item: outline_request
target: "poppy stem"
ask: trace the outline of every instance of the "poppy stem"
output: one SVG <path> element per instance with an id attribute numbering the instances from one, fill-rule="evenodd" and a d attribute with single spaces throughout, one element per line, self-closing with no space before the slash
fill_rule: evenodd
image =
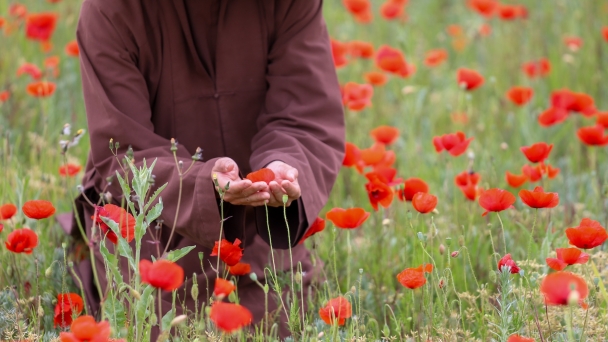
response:
<path id="1" fill-rule="evenodd" d="M 501 226 L 501 230 L 503 241 L 504 246 L 505 254 L 507 254 L 507 249 L 506 238 L 505 234 L 504 225 L 502 220 L 498 212 L 497 211 L 497 216 L 499 220 Z"/>
<path id="2" fill-rule="evenodd" d="M 538 212 L 538 207 L 535 211 L 534 219 L 530 238 L 528 244 L 526 258 L 527 260 L 530 256 L 530 254 L 532 242 L 534 239 L 535 227 L 537 222 Z"/>

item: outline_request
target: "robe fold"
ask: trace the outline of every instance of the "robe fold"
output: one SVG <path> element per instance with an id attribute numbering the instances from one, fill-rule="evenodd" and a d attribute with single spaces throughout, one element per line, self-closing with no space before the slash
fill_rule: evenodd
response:
<path id="1" fill-rule="evenodd" d="M 307 293 L 322 264 L 315 261 L 299 241 L 325 204 L 342 162 L 344 150 L 344 120 L 341 97 L 320 0 L 84 0 L 77 29 L 85 103 L 91 144 L 82 191 L 94 202 L 102 191 L 110 191 L 115 203 L 120 205 L 121 193 L 118 181 L 107 181 L 121 167 L 107 145 L 110 139 L 120 143 L 119 160 L 130 145 L 133 149 L 136 165 L 155 160 L 155 186 L 169 183 L 161 195 L 164 206 L 161 218 L 164 222 L 160 236 L 160 250 L 165 249 L 177 208 L 179 177 L 170 145 L 171 137 L 178 141 L 177 157 L 188 167 L 197 147 L 203 148 L 203 160 L 195 162 L 191 170 L 184 176 L 180 209 L 170 250 L 190 246 L 197 247 L 177 263 L 184 268 L 187 281 L 177 293 L 191 311 L 195 302 L 189 296 L 193 275 L 197 278 L 200 289 L 199 302 L 208 301 L 207 284 L 212 292 L 216 272 L 209 267 L 216 264 L 216 258 L 208 256 L 220 235 L 220 213 L 210 171 L 218 157 L 230 157 L 237 163 L 242 176 L 277 159 L 297 168 L 302 196 L 287 209 L 287 225 L 283 216 L 283 208 L 269 208 L 268 229 L 265 209 L 225 204 L 224 238 L 243 240 L 244 255 L 241 262 L 250 263 L 260 282 L 265 283 L 263 268 L 269 264 L 271 240 L 280 270 L 290 270 L 289 256 L 285 249 L 293 246 L 294 269 L 299 262 L 304 270 L 303 285 Z M 241 276 L 237 283 L 240 302 L 252 311 L 256 323 L 264 314 L 264 293 L 248 276 Z M 86 260 L 78 268 L 90 303 L 98 303 L 89 264 Z M 90 236 L 94 209 L 80 197 L 77 201 L 78 215 Z M 157 250 L 146 233 L 141 253 L 142 260 L 157 256 Z M 93 246 L 102 287 L 106 287 L 103 263 L 97 247 Z M 163 293 L 164 309 L 170 308 L 171 293 Z M 127 260 L 121 260 L 123 274 L 127 273 Z M 198 255 L 200 251 L 205 256 L 201 267 Z M 272 300 L 270 312 L 277 306 Z"/>

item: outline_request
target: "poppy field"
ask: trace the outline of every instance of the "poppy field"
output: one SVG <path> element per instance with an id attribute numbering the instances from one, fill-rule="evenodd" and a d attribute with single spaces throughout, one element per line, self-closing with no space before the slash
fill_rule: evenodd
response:
<path id="1" fill-rule="evenodd" d="M 251 272 L 250 265 L 240 262 L 243 253 L 256 253 L 240 246 L 241 241 L 217 240 L 210 256 L 199 255 L 202 263 L 211 263 L 219 277 L 206 287 L 212 298 L 205 298 L 198 289 L 183 293 L 201 304 L 193 311 L 182 312 L 176 299 L 169 313 L 159 316 L 160 293 L 177 293 L 189 276 L 175 262 L 191 250 L 165 251 L 158 260 L 140 260 L 139 250 L 149 239 L 161 213 L 162 184 L 153 184 L 153 160 L 142 168 L 135 167 L 128 152 L 115 155 L 125 162 L 116 180 L 126 194 L 121 205 L 106 194 L 95 205 L 93 236 L 82 236 L 82 244 L 64 233 L 57 221 L 58 214 L 73 211 L 89 148 L 75 32 L 81 2 L 72 0 L 0 1 L 0 278 L 0 341 L 149 341 L 278 341 L 280 325 L 290 331 L 286 341 L 462 341 L 539 342 L 608 341 L 608 86 L 608 2 L 597 0 L 326 0 L 323 6 L 345 111 L 346 141 L 344 161 L 328 203 L 301 241 L 312 251 L 313 263 L 324 263 L 312 297 L 301 296 L 303 274 L 295 264 L 292 272 L 277 272 L 273 258 L 262 276 Z M 109 281 L 101 313 L 90 313 L 74 265 L 93 256 L 92 248 L 100 249 Z M 267 296 L 279 300 L 279 316 L 267 312 L 261 323 L 253 324 L 251 311 L 238 304 L 238 279 L 246 277 L 258 283 Z M 254 182 L 275 178 L 267 168 L 246 176 Z M 128 260 L 129 278 L 123 280 L 118 267 L 120 260 Z M 127 142 L 109 142 L 112 152 Z M 202 158 L 198 150 L 193 157 L 194 162 Z"/>

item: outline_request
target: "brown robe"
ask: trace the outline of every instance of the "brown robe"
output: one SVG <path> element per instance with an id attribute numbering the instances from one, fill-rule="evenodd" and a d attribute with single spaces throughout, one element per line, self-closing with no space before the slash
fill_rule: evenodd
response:
<path id="1" fill-rule="evenodd" d="M 213 290 L 215 273 L 208 265 L 216 263 L 216 257 L 209 257 L 210 249 L 219 237 L 220 215 L 211 176 L 211 170 L 217 158 L 226 156 L 235 160 L 242 174 L 261 168 L 275 160 L 280 160 L 298 169 L 302 196 L 287 209 L 295 264 L 301 263 L 305 273 L 303 283 L 308 287 L 321 264 L 314 266 L 308 251 L 298 242 L 325 204 L 341 164 L 344 146 L 344 120 L 339 89 L 320 0 L 84 0 L 77 32 L 80 51 L 84 94 L 91 144 L 83 185 L 85 194 L 95 201 L 103 189 L 110 191 L 116 203 L 120 203 L 121 192 L 117 180 L 108 185 L 106 178 L 121 169 L 108 147 L 109 139 L 120 142 L 120 153 L 124 154 L 128 145 L 132 146 L 136 162 L 157 160 L 154 172 L 156 186 L 169 183 L 161 195 L 164 203 L 161 251 L 165 248 L 176 212 L 179 178 L 168 140 L 175 138 L 179 144 L 177 154 L 187 168 L 197 147 L 204 149 L 203 157 L 183 179 L 183 192 L 176 232 L 169 250 L 195 245 L 195 249 L 177 263 L 183 267 L 188 280 L 185 285 L 189 294 L 192 275 L 196 274 L 200 288 L 199 301 L 207 301 L 206 284 Z M 250 263 L 259 280 L 265 282 L 263 268 L 269 263 L 270 248 L 264 208 L 225 205 L 225 238 L 231 241 L 237 238 L 243 240 L 244 254 L 242 262 Z M 269 215 L 272 242 L 280 268 L 289 270 L 289 257 L 285 250 L 289 245 L 282 208 L 270 208 Z M 252 311 L 256 322 L 262 318 L 264 311 L 264 294 L 246 275 L 238 280 L 238 292 L 241 303 Z M 90 303 L 97 300 L 90 274 L 90 265 L 85 261 L 79 268 Z M 80 216 L 89 234 L 93 209 L 80 198 L 77 202 Z M 156 256 L 156 246 L 143 241 L 141 254 L 144 260 Z M 95 245 L 97 270 L 102 272 L 102 289 L 106 286 L 101 257 Z M 171 293 L 164 293 L 165 309 L 170 307 Z M 204 253 L 203 270 L 199 261 L 198 252 Z M 193 302 L 189 295 L 185 299 L 192 310 Z M 126 260 L 121 264 L 126 271 Z"/>

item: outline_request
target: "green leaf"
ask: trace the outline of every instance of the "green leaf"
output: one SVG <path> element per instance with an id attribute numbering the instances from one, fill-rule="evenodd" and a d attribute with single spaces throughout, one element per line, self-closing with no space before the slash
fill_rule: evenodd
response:
<path id="1" fill-rule="evenodd" d="M 177 261 L 186 255 L 192 250 L 196 247 L 194 246 L 190 246 L 179 249 L 171 251 L 168 253 L 167 260 L 172 261 L 170 262 L 175 262 Z"/>
<path id="2" fill-rule="evenodd" d="M 112 328 L 112 331 L 119 332 L 122 328 L 126 326 L 126 311 L 121 300 L 115 296 L 110 295 L 105 299 L 103 307 L 104 315 L 109 321 Z"/>
<path id="3" fill-rule="evenodd" d="M 136 321 L 137 331 L 142 335 L 143 331 L 143 327 L 147 317 L 149 317 L 151 312 L 148 308 L 150 304 L 154 302 L 153 291 L 156 289 L 148 284 L 141 295 L 141 299 L 137 301 L 136 308 L 136 317 L 135 315 Z"/>
<path id="4" fill-rule="evenodd" d="M 126 180 L 120 175 L 118 171 L 116 171 L 116 175 L 120 185 L 122 192 L 123 192 L 123 196 L 126 202 L 128 203 L 132 202 L 130 200 L 130 196 L 131 190 Z"/>
<path id="5" fill-rule="evenodd" d="M 169 183 L 165 183 L 165 184 L 157 188 L 153 194 L 150 198 L 144 209 L 144 211 L 147 211 L 150 206 L 153 202 L 160 194 L 166 187 L 168 184 Z"/>
<path id="6" fill-rule="evenodd" d="M 105 217 L 100 217 L 116 235 L 118 238 L 118 243 L 117 245 L 120 255 L 128 259 L 130 265 L 133 270 L 137 272 L 137 267 L 133 258 L 131 248 L 127 242 L 122 236 L 120 229 L 117 223 L 112 220 Z"/>
<path id="7" fill-rule="evenodd" d="M 146 217 L 146 221 L 149 225 L 158 218 L 161 214 L 163 209 L 163 205 L 162 198 L 160 198 L 158 203 L 147 212 Z"/>
<path id="8" fill-rule="evenodd" d="M 144 214 L 142 213 L 137 215 L 136 219 L 135 228 L 135 239 L 138 245 L 138 247 L 146 231 L 148 226 L 148 222 L 144 222 Z"/>
<path id="9" fill-rule="evenodd" d="M 161 323 L 162 323 L 161 328 L 161 332 L 163 329 L 167 330 L 170 326 L 171 321 L 175 318 L 175 311 L 174 309 L 170 309 L 163 317 Z"/>
<path id="10" fill-rule="evenodd" d="M 105 245 L 105 243 L 100 243 L 100 249 L 106 268 L 109 269 L 112 274 L 117 285 L 123 284 L 123 279 L 119 269 L 118 261 L 115 255 L 109 252 L 109 251 Z"/>

